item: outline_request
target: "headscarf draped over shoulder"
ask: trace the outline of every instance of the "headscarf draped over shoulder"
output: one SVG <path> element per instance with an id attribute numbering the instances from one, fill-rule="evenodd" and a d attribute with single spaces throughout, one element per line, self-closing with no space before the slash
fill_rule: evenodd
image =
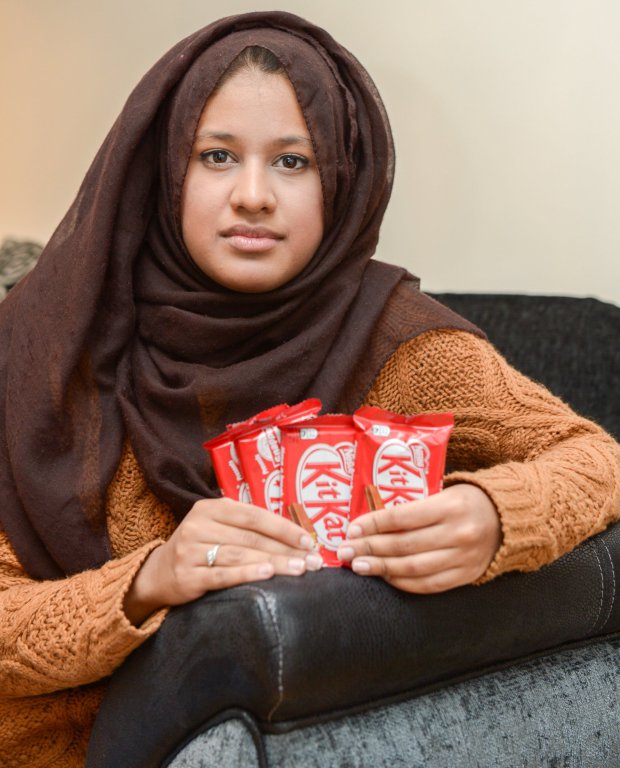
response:
<path id="1" fill-rule="evenodd" d="M 374 83 L 354 57 L 321 29 L 291 14 L 267 11 L 222 19 L 181 41 L 152 68 L 135 88 L 91 165 L 76 198 L 33 270 L 0 305 L 0 365 L 2 458 L 0 520 L 26 570 L 35 578 L 54 578 L 99 566 L 111 557 L 105 517 L 106 490 L 117 468 L 124 440 L 129 438 L 151 489 L 181 520 L 198 498 L 219 495 L 201 443 L 231 423 L 277 403 L 320 397 L 327 411 L 350 412 L 361 403 L 382 365 L 402 342 L 434 327 L 473 327 L 419 292 L 416 280 L 404 270 L 372 260 L 393 181 L 394 151 L 388 120 Z M 180 196 L 196 126 L 206 100 L 237 55 L 254 44 L 269 49 L 281 62 L 296 93 L 313 142 L 321 180 L 325 213 L 325 237 L 308 266 L 288 284 L 265 294 L 239 294 L 217 285 L 199 270 L 185 249 L 181 235 Z"/>

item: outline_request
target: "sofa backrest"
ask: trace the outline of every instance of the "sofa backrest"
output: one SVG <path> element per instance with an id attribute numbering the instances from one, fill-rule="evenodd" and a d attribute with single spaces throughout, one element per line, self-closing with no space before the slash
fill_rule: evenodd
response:
<path id="1" fill-rule="evenodd" d="M 515 368 L 544 385 L 579 413 L 599 423 L 616 438 L 620 440 L 620 307 L 591 298 L 577 298 L 557 296 L 440 293 L 432 296 L 475 323 L 487 334 L 489 339 Z"/>
<path id="2" fill-rule="evenodd" d="M 4 239 L 0 245 L 0 301 L 5 296 L 9 289 L 15 285 L 25 274 L 33 268 L 42 250 L 42 246 L 36 242 L 11 239 Z"/>

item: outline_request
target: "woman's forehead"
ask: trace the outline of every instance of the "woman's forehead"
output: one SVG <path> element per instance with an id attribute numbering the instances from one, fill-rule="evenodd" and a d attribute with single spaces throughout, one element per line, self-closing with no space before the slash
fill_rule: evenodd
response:
<path id="1" fill-rule="evenodd" d="M 280 74 L 269 74 L 254 68 L 244 68 L 233 75 L 207 100 L 199 119 L 195 139 L 218 138 L 233 140 L 241 135 L 261 128 L 263 132 L 272 136 L 283 144 L 289 144 L 294 141 L 311 143 L 309 131 L 294 89 L 287 77 Z"/>

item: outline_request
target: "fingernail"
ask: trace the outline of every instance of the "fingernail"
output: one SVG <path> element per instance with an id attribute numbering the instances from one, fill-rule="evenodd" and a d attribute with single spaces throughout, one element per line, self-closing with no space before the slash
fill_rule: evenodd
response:
<path id="1" fill-rule="evenodd" d="M 342 561 L 351 561 L 355 555 L 355 551 L 352 547 L 348 546 L 343 546 L 338 549 L 337 554 L 338 558 Z"/>
<path id="2" fill-rule="evenodd" d="M 367 561 L 361 560 L 354 560 L 351 566 L 353 571 L 357 573 L 368 573 L 370 570 L 370 565 Z"/>
<path id="3" fill-rule="evenodd" d="M 315 571 L 320 569 L 323 565 L 323 560 L 321 556 L 313 553 L 306 556 L 305 561 L 307 566 L 309 570 Z"/>
<path id="4" fill-rule="evenodd" d="M 305 570 L 306 564 L 305 560 L 298 558 L 291 558 L 288 562 L 289 569 L 293 571 L 301 573 Z"/>
<path id="5" fill-rule="evenodd" d="M 270 578 L 273 574 L 273 566 L 269 563 L 263 563 L 258 566 L 257 571 L 259 578 Z"/>
<path id="6" fill-rule="evenodd" d="M 362 534 L 362 528 L 358 525 L 354 524 L 349 527 L 347 533 L 347 538 L 359 538 Z"/>
<path id="7" fill-rule="evenodd" d="M 300 544 L 301 548 L 313 550 L 315 547 L 313 539 L 307 534 L 303 534 L 300 538 Z"/>

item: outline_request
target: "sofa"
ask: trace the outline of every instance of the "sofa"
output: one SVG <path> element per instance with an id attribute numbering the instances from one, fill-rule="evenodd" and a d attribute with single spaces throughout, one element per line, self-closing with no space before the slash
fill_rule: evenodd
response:
<path id="1" fill-rule="evenodd" d="M 580 767 L 620 766 L 620 522 L 534 574 L 507 574 L 490 583 L 430 596 L 404 594 L 376 579 L 360 578 L 345 569 L 309 573 L 300 579 L 284 577 L 211 594 L 172 611 L 160 631 L 131 656 L 112 677 L 92 732 L 87 763 L 90 768 L 201 768 L 212 765 L 221 768 L 366 768 L 370 766 L 452 768 Z M 592 299 L 514 295 L 440 294 L 435 297 L 477 323 L 515 366 L 562 397 L 579 412 L 598 421 L 618 439 L 620 435 L 620 307 Z M 30 265 L 37 250 L 12 241 L 0 256 L 0 276 L 8 289 Z"/>
<path id="2" fill-rule="evenodd" d="M 87 764 L 91 768 L 152 768 L 253 767 L 348 768 L 374 766 L 505 768 L 555 766 L 582 768 L 620 766 L 620 527 L 617 523 L 549 566 L 531 574 L 507 574 L 483 586 L 470 586 L 431 596 L 403 594 L 377 579 L 361 579 L 344 569 L 308 573 L 301 579 L 283 577 L 210 594 L 190 604 L 173 609 L 159 632 L 133 654 L 113 676 L 93 730 Z M 592 299 L 514 295 L 440 294 L 436 297 L 480 325 L 514 365 L 548 386 L 580 412 L 598 421 L 618 439 L 620 435 L 620 307 Z"/>

